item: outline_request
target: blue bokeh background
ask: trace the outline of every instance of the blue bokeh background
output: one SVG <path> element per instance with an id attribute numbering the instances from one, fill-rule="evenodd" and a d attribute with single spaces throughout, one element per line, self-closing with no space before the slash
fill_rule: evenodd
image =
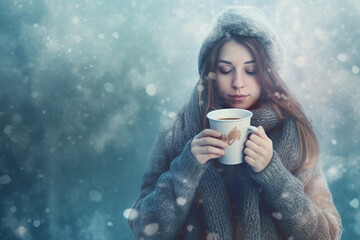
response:
<path id="1" fill-rule="evenodd" d="M 286 51 L 286 57 L 282 76 L 303 107 L 314 126 L 320 142 L 322 167 L 333 195 L 334 201 L 343 221 L 343 239 L 360 239 L 360 155 L 359 141 L 360 127 L 359 61 L 360 41 L 360 2 L 355 0 L 335 1 L 289 1 L 285 0 L 259 1 L 211 1 L 89 0 L 2 0 L 0 6 L 0 239 L 134 239 L 126 223 L 126 212 L 138 195 L 142 176 L 148 165 L 147 160 L 160 127 L 170 121 L 185 103 L 198 78 L 197 67 L 197 56 L 208 22 L 225 5 L 253 5 L 262 9 L 280 36 Z"/>

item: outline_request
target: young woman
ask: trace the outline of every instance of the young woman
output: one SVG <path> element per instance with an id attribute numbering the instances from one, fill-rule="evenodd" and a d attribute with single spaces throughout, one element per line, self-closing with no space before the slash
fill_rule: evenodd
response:
<path id="1" fill-rule="evenodd" d="M 311 125 L 305 116 L 299 104 L 290 93 L 279 75 L 283 51 L 266 18 L 258 9 L 251 7 L 227 7 L 216 17 L 210 32 L 203 42 L 199 55 L 199 67 L 200 79 L 195 88 L 189 101 L 180 113 L 172 128 L 161 131 L 150 159 L 150 170 L 144 175 L 140 195 L 127 219 L 136 239 L 328 239 L 340 239 L 342 229 L 340 217 L 333 203 L 331 194 L 318 162 L 319 147 Z M 236 108 L 247 109 L 253 112 L 252 125 L 258 126 L 258 130 L 250 136 L 245 145 L 244 154 L 244 163 L 233 166 L 220 164 L 216 159 L 225 154 L 226 143 L 221 140 L 219 131 L 209 129 L 206 114 L 210 111 L 221 108 Z"/>

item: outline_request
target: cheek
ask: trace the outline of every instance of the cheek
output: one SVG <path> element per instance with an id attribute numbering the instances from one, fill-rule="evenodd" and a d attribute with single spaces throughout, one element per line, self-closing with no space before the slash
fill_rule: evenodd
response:
<path id="1" fill-rule="evenodd" d="M 218 79 L 217 77 L 215 81 L 214 79 L 213 86 L 214 90 L 216 94 L 222 98 L 224 95 L 226 91 L 226 89 L 224 85 L 222 80 L 224 79 Z"/>
<path id="2" fill-rule="evenodd" d="M 254 82 L 254 86 L 256 90 L 260 92 L 261 90 L 261 88 L 259 83 L 255 78 Z"/>
<path id="3" fill-rule="evenodd" d="M 216 80 L 214 81 L 216 86 L 219 90 L 224 90 L 228 88 L 228 84 L 227 84 L 229 81 L 228 77 L 218 74 L 216 76 Z"/>
<path id="4" fill-rule="evenodd" d="M 254 85 L 255 91 L 257 96 L 260 97 L 262 90 L 260 85 L 257 80 Z"/>
<path id="5" fill-rule="evenodd" d="M 216 75 L 216 77 L 213 83 L 215 88 L 220 89 L 221 89 L 222 86 L 221 82 L 222 84 L 223 80 L 219 75 Z"/>

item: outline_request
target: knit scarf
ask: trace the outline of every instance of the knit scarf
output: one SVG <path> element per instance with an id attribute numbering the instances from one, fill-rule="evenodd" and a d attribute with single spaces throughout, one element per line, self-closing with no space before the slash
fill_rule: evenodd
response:
<path id="1" fill-rule="evenodd" d="M 200 181 L 197 191 L 197 196 L 188 217 L 187 222 L 184 227 L 182 239 L 255 239 L 261 231 L 259 209 L 259 188 L 256 183 L 247 173 L 250 169 L 246 163 L 242 163 L 243 167 L 241 185 L 241 193 L 240 205 L 236 208 L 240 208 L 242 213 L 234 220 L 234 212 L 232 208 L 229 191 L 224 181 L 223 176 L 218 172 L 223 170 L 214 164 L 216 160 L 212 160 L 207 163 L 208 167 Z M 173 133 L 173 146 L 177 146 L 173 150 L 174 157 L 180 154 L 187 141 L 192 138 L 202 130 L 202 125 L 203 113 L 200 112 L 199 103 L 199 95 L 198 88 L 195 88 L 189 102 L 184 108 L 182 116 L 174 126 Z M 251 125 L 256 126 L 263 126 L 268 136 L 274 135 L 276 140 L 273 139 L 273 143 L 274 149 L 281 158 L 287 152 L 282 146 L 281 139 L 288 139 L 285 135 L 293 135 L 296 130 L 295 123 L 287 119 L 281 120 L 268 103 L 263 103 L 261 107 L 253 111 L 253 116 L 251 120 Z M 288 168 L 292 167 L 293 163 L 284 162 L 284 165 Z M 195 231 L 186 231 L 187 225 Z"/>

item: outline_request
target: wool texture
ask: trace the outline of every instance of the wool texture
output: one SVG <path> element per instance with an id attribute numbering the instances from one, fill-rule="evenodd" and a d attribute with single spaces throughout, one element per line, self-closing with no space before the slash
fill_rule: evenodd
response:
<path id="1" fill-rule="evenodd" d="M 267 134 L 273 141 L 274 152 L 270 164 L 262 171 L 256 174 L 245 162 L 233 169 L 231 166 L 221 165 L 215 160 L 209 161 L 205 164 L 200 164 L 193 156 L 190 151 L 190 143 L 193 137 L 201 131 L 201 113 L 199 109 L 198 92 L 195 87 L 190 101 L 186 106 L 174 127 L 161 132 L 156 143 L 150 159 L 150 168 L 143 178 L 140 195 L 132 207 L 134 215 L 129 217 L 128 223 L 132 230 L 136 239 L 289 239 L 340 239 L 342 227 L 339 215 L 333 203 L 331 195 L 319 164 L 293 175 L 289 170 L 296 165 L 299 154 L 299 142 L 295 122 L 291 116 L 280 119 L 268 103 L 263 104 L 259 109 L 253 110 L 253 116 L 251 124 L 255 126 L 263 126 Z M 154 231 L 148 231 L 149 227 L 157 226 Z"/>
<path id="2" fill-rule="evenodd" d="M 277 36 L 272 28 L 270 23 L 262 11 L 257 8 L 250 6 L 230 6 L 225 8 L 217 15 L 212 20 L 209 26 L 207 35 L 202 43 L 198 57 L 198 69 L 200 74 L 205 59 L 206 59 L 217 42 L 222 38 L 231 35 L 237 35 L 257 38 L 263 45 L 269 58 L 273 63 L 278 72 L 281 69 L 284 55 L 284 50 Z"/>

